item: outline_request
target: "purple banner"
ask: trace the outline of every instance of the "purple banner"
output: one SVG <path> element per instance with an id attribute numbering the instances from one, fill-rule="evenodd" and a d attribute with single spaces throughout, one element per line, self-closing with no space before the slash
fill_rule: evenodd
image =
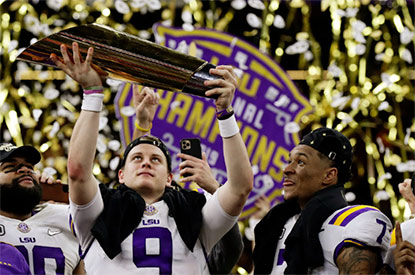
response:
<path id="1" fill-rule="evenodd" d="M 255 176 L 254 188 L 249 197 L 241 217 L 246 218 L 256 210 L 254 206 L 256 199 L 264 193 L 273 203 L 282 199 L 282 169 L 288 158 L 289 151 L 299 142 L 299 120 L 312 109 L 307 99 L 303 96 L 282 68 L 267 55 L 261 52 L 255 47 L 236 37 L 213 30 L 201 29 L 190 31 L 174 28 L 170 28 L 160 25 L 154 25 L 154 31 L 156 42 L 167 47 L 187 53 L 195 50 L 196 56 L 216 65 L 231 65 L 237 68 L 237 73 L 240 78 L 233 105 L 241 134 L 246 145 Z M 222 184 L 226 183 L 226 173 L 222 150 L 222 143 L 215 115 L 214 100 L 180 93 L 158 90 L 161 99 L 153 124 L 152 134 L 161 138 L 168 146 L 172 155 L 173 172 L 177 173 L 180 160 L 175 156 L 179 151 L 179 142 L 181 138 L 199 137 L 202 144 L 202 150 L 206 153 L 208 161 L 218 182 Z M 134 128 L 135 113 L 130 116 L 122 115 L 122 109 L 133 105 L 131 84 L 127 83 L 120 87 L 116 97 L 116 113 L 122 123 L 121 138 L 124 145 L 128 144 L 131 140 Z M 187 184 L 185 188 L 194 188 L 193 184 Z"/>

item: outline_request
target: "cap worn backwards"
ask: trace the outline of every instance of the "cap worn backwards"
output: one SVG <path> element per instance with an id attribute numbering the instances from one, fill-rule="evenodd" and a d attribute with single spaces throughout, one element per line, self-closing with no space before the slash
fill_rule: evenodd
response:
<path id="1" fill-rule="evenodd" d="M 331 160 L 335 162 L 335 167 L 338 168 L 339 177 L 339 181 L 345 182 L 349 180 L 353 153 L 351 145 L 349 139 L 339 132 L 331 128 L 321 127 L 311 132 L 303 137 L 299 144 L 307 145 L 313 148 L 321 153 Z"/>
<path id="2" fill-rule="evenodd" d="M 34 165 L 38 163 L 40 161 L 41 157 L 40 153 L 39 152 L 35 147 L 31 146 L 23 146 L 17 147 L 16 145 L 9 143 L 0 143 L 0 162 L 2 162 L 7 159 L 13 157 L 22 157 L 28 161 L 30 163 Z"/>
<path id="3" fill-rule="evenodd" d="M 165 156 L 167 160 L 167 164 L 169 172 L 171 171 L 171 157 L 168 149 L 164 143 L 158 138 L 154 136 L 150 135 L 145 135 L 136 139 L 130 143 L 127 147 L 124 152 L 123 159 L 120 166 L 118 167 L 123 167 L 125 164 L 128 155 L 131 150 L 136 146 L 143 143 L 153 145 L 157 147 L 162 151 Z"/>

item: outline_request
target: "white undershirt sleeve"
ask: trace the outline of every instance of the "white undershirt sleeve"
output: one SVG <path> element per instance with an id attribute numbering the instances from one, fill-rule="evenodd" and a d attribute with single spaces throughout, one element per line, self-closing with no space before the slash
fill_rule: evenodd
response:
<path id="1" fill-rule="evenodd" d="M 103 210 L 104 209 L 104 205 L 100 190 L 99 187 L 94 197 L 88 204 L 82 205 L 78 205 L 69 200 L 70 204 L 70 212 L 74 226 L 75 232 L 81 246 L 82 251 L 84 253 L 94 239 L 91 233 L 91 230 L 96 220 Z"/>
<path id="2" fill-rule="evenodd" d="M 226 213 L 220 205 L 218 198 L 218 192 L 215 192 L 212 197 L 208 200 L 202 210 L 203 218 L 203 222 L 201 230 L 200 238 L 205 248 L 207 253 L 209 254 L 214 245 L 228 232 L 237 221 L 239 216 L 232 216 Z"/>

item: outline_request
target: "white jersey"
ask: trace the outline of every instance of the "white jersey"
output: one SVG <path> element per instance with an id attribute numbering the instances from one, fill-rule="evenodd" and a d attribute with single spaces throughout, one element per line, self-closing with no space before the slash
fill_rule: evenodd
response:
<path id="1" fill-rule="evenodd" d="M 68 219 L 68 205 L 47 204 L 43 204 L 35 208 L 36 214 L 23 221 L 10 218 L 0 215 L 0 241 L 14 245 L 24 256 L 30 267 L 32 274 L 72 274 L 74 269 L 76 268 L 80 260 L 79 251 L 79 244 L 70 229 Z"/>
<path id="2" fill-rule="evenodd" d="M 402 236 L 403 240 L 405 240 L 413 244 L 415 244 L 415 219 L 412 219 L 401 223 L 401 228 Z M 396 238 L 395 231 L 394 229 L 391 235 L 391 239 L 390 246 L 387 253 L 384 263 L 388 265 L 394 270 L 395 270 L 395 265 L 393 255 L 393 251 L 396 247 Z"/>
<path id="3" fill-rule="evenodd" d="M 292 230 L 300 215 L 301 214 L 298 214 L 288 219 L 284 227 L 278 242 L 274 260 L 273 268 L 271 274 L 271 275 L 284 274 L 285 268 L 286 270 L 287 264 L 283 258 L 283 254 L 285 250 L 285 241 Z"/>
<path id="4" fill-rule="evenodd" d="M 389 219 L 380 211 L 375 207 L 364 205 L 355 205 L 343 208 L 336 211 L 329 217 L 323 223 L 319 237 L 323 251 L 324 259 L 324 265 L 310 271 L 310 273 L 319 274 L 338 274 L 339 272 L 335 262 L 339 253 L 343 247 L 351 244 L 363 247 L 379 247 L 381 251 L 381 256 L 383 260 L 389 247 L 390 235 L 392 229 L 392 225 Z M 283 258 L 283 254 L 285 249 L 285 240 L 291 231 L 298 217 L 298 215 L 289 219 L 285 225 L 277 247 L 272 274 L 283 274 L 286 267 L 286 263 Z"/>
<path id="5" fill-rule="evenodd" d="M 351 244 L 361 247 L 373 247 L 380 248 L 382 261 L 384 259 L 390 242 L 390 234 L 393 227 L 389 219 L 379 210 L 373 206 L 363 205 L 354 205 L 348 206 L 333 213 L 323 224 L 319 237 L 323 250 L 325 260 L 323 267 L 316 268 L 312 273 L 321 274 L 331 274 L 338 273 L 338 269 L 335 261 L 341 250 L 343 248 Z"/>
<path id="6" fill-rule="evenodd" d="M 221 208 L 217 196 L 217 191 L 202 209 L 203 217 L 203 222 L 200 235 L 192 253 L 186 246 L 179 234 L 174 218 L 168 215 L 168 205 L 162 200 L 151 205 L 153 210 L 149 212 L 145 212 L 139 225 L 121 244 L 121 253 L 111 260 L 105 253 L 98 242 L 93 237 L 90 231 L 96 219 L 103 210 L 103 201 L 99 190 L 92 201 L 86 205 L 78 206 L 70 201 L 70 207 L 76 233 L 80 242 L 83 253 L 86 254 L 84 259 L 86 272 L 92 274 L 209 274 L 206 256 L 219 239 L 234 225 L 237 220 L 238 216 L 230 216 Z"/>

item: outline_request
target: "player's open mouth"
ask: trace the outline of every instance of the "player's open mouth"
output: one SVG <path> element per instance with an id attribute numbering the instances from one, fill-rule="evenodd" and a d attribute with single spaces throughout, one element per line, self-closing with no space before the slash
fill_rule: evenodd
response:
<path id="1" fill-rule="evenodd" d="M 285 187 L 289 186 L 293 186 L 295 183 L 295 182 L 289 179 L 284 179 L 283 186 Z"/>
<path id="2" fill-rule="evenodd" d="M 17 181 L 20 183 L 27 183 L 31 182 L 29 183 L 34 183 L 34 182 L 33 178 L 29 176 L 26 176 L 21 178 Z"/>

